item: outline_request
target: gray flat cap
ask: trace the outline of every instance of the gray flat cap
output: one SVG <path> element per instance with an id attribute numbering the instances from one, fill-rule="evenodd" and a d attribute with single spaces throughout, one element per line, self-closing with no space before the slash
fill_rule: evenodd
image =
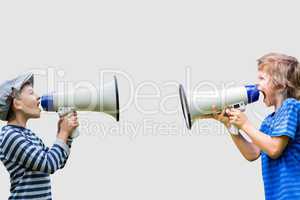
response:
<path id="1" fill-rule="evenodd" d="M 11 80 L 9 80 L 0 85 L 0 120 L 7 121 L 7 115 L 9 111 L 12 101 L 11 95 L 13 91 L 14 90 L 15 90 L 19 91 L 23 85 L 24 83 L 29 82 L 33 85 L 34 81 L 34 75 L 31 73 L 25 73 L 27 74 L 23 74 Z"/>

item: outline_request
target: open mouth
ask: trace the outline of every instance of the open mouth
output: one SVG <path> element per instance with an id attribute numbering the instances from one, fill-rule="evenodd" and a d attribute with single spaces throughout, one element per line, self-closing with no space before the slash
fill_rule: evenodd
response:
<path id="1" fill-rule="evenodd" d="M 41 101 L 38 101 L 37 106 L 40 111 L 41 111 L 40 102 Z"/>

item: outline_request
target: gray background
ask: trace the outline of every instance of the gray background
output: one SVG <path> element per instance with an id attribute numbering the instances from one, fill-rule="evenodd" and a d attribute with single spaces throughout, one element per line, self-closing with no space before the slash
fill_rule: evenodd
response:
<path id="1" fill-rule="evenodd" d="M 229 0 L 225 1 L 168 1 L 164 0 L 140 1 L 94 1 L 90 0 L 80 1 L 29 1 L 0 1 L 0 50 L 1 82 L 23 72 L 30 71 L 37 72 L 35 89 L 40 94 L 57 89 L 58 85 L 70 82 L 74 84 L 84 81 L 97 85 L 99 79 L 99 75 L 103 69 L 118 70 L 130 77 L 131 85 L 123 75 L 118 74 L 120 89 L 121 105 L 130 105 L 121 112 L 121 123 L 116 123 L 105 115 L 97 113 L 79 113 L 80 122 L 88 128 L 81 128 L 82 135 L 74 142 L 71 155 L 65 168 L 52 176 L 53 195 L 54 199 L 126 199 L 251 199 L 263 199 L 260 160 L 250 163 L 243 159 L 222 126 L 211 120 L 198 121 L 191 132 L 186 131 L 177 95 L 178 89 L 174 82 L 185 83 L 189 74 L 191 87 L 204 80 L 219 86 L 225 83 L 252 83 L 256 81 L 257 68 L 256 59 L 266 53 L 273 51 L 299 56 L 299 9 L 297 1 L 254 0 L 250 1 Z M 41 119 L 29 121 L 28 127 L 44 140 L 46 144 L 51 145 L 55 138 L 57 116 L 53 113 L 42 113 Z M 251 121 L 258 127 L 262 119 L 272 109 L 266 109 L 261 101 L 248 107 L 247 113 Z M 9 194 L 9 176 L 1 163 L 0 168 L 0 199 L 6 199 Z M 128 101 L 136 93 L 156 95 L 156 97 L 149 97 Z M 151 114 L 139 111 L 137 104 L 141 107 L 155 111 Z M 174 113 L 166 113 L 160 104 L 165 108 L 172 109 Z M 168 96 L 174 97 L 162 102 Z"/>

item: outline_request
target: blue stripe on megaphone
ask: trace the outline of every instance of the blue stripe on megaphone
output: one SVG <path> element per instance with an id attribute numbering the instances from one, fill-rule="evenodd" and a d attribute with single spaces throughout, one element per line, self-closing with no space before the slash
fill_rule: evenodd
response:
<path id="1" fill-rule="evenodd" d="M 41 98 L 41 105 L 44 110 L 49 111 L 54 111 L 53 100 L 53 96 L 51 95 L 43 95 Z"/>
<path id="2" fill-rule="evenodd" d="M 252 103 L 258 101 L 259 97 L 259 91 L 256 85 L 247 85 L 244 87 L 246 87 L 248 99 L 248 103 Z"/>

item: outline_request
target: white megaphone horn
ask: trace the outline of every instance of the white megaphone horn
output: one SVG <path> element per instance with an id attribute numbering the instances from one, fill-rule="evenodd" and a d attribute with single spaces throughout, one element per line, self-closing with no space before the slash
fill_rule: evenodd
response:
<path id="1" fill-rule="evenodd" d="M 244 111 L 247 104 L 255 102 L 259 99 L 259 91 L 256 85 L 248 85 L 244 86 L 232 87 L 221 90 L 215 91 L 215 95 L 207 94 L 198 94 L 192 97 L 190 104 L 188 101 L 184 89 L 181 84 L 179 87 L 179 93 L 181 104 L 182 109 L 185 121 L 189 130 L 197 119 L 201 119 L 202 116 L 209 115 L 214 113 L 212 108 L 215 106 L 217 112 L 221 113 L 223 109 L 228 108 L 235 108 Z M 238 134 L 238 130 L 236 127 L 232 126 L 228 129 L 231 134 Z"/>
<path id="2" fill-rule="evenodd" d="M 75 91 L 64 93 L 56 93 L 44 95 L 41 98 L 41 105 L 43 110 L 51 112 L 57 112 L 60 116 L 64 116 L 74 111 L 87 111 L 102 112 L 107 114 L 113 117 L 117 121 L 119 121 L 119 94 L 117 80 L 116 75 L 112 81 L 108 82 L 96 89 L 96 92 L 91 92 L 90 90 L 86 90 L 78 89 Z M 75 130 L 72 136 L 73 138 L 78 136 L 79 134 L 78 130 Z"/>

